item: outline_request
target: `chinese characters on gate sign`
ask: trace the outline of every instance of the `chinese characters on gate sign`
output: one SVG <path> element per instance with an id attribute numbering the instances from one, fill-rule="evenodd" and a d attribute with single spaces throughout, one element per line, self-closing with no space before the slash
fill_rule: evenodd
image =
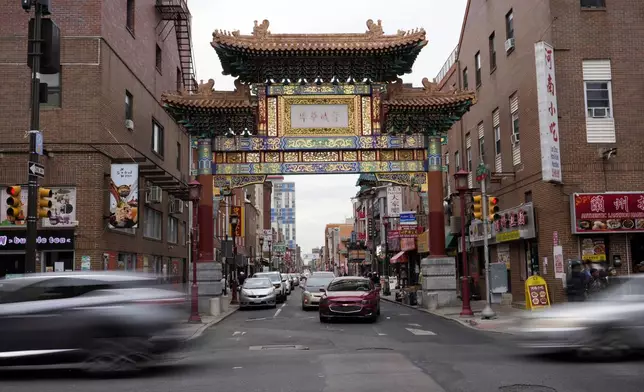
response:
<path id="1" fill-rule="evenodd" d="M 555 60 L 553 47 L 542 41 L 535 44 L 536 73 L 539 115 L 539 121 L 541 148 L 542 179 L 547 182 L 552 182 L 561 183 L 562 181 L 560 148 L 559 143 L 559 131 L 555 68 Z"/>
<path id="2" fill-rule="evenodd" d="M 348 105 L 337 105 L 333 104 L 329 105 L 317 104 L 305 105 L 295 104 L 290 106 L 291 112 L 291 124 L 292 128 L 346 128 L 349 126 L 348 117 L 349 119 Z"/>

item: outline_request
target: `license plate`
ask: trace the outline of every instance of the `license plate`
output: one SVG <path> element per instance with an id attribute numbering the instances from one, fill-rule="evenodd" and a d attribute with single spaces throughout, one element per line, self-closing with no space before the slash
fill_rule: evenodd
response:
<path id="1" fill-rule="evenodd" d="M 261 303 L 261 300 L 257 299 L 254 299 L 253 302 L 256 303 Z"/>

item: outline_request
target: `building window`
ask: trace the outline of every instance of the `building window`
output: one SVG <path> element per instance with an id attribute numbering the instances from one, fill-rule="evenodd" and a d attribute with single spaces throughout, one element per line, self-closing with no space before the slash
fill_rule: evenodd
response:
<path id="1" fill-rule="evenodd" d="M 480 87 L 481 83 L 481 59 L 480 52 L 477 52 L 474 57 L 475 63 L 475 76 L 476 88 Z"/>
<path id="2" fill-rule="evenodd" d="M 153 152 L 163 157 L 164 151 L 164 130 L 162 126 L 157 122 L 153 120 L 152 143 L 152 148 Z"/>
<path id="3" fill-rule="evenodd" d="M 155 61 L 156 69 L 160 74 L 162 70 L 162 50 L 158 44 L 156 46 L 155 57 Z"/>
<path id="4" fill-rule="evenodd" d="M 580 0 L 580 4 L 582 8 L 604 8 L 606 7 L 605 2 L 605 0 Z"/>
<path id="5" fill-rule="evenodd" d="M 176 81 L 177 91 L 181 91 L 183 86 L 182 73 L 180 68 L 177 68 L 176 73 Z"/>
<path id="6" fill-rule="evenodd" d="M 157 240 L 162 240 L 162 225 L 163 217 L 162 213 L 153 209 L 149 207 L 145 207 L 144 212 L 144 231 L 143 233 L 144 237 Z"/>
<path id="7" fill-rule="evenodd" d="M 514 39 L 515 37 L 514 32 L 513 15 L 513 11 L 511 10 L 506 14 L 505 18 L 506 24 L 506 39 Z"/>
<path id="8" fill-rule="evenodd" d="M 460 171 L 461 167 L 460 156 L 459 151 L 456 151 L 454 154 L 455 167 L 455 171 L 457 172 Z"/>
<path id="9" fill-rule="evenodd" d="M 466 150 L 467 168 L 468 172 L 471 172 L 472 170 L 472 155 L 471 148 L 467 148 Z"/>
<path id="10" fill-rule="evenodd" d="M 450 166 L 449 157 L 449 152 L 446 152 L 445 155 L 445 159 L 444 157 L 445 163 L 445 164 L 448 174 L 449 172 L 449 164 Z"/>
<path id="11" fill-rule="evenodd" d="M 462 70 L 463 76 L 463 87 L 466 91 L 467 90 L 469 86 L 468 79 L 468 75 L 467 68 L 466 68 Z"/>
<path id="12" fill-rule="evenodd" d="M 496 60 L 495 39 L 495 34 L 493 31 L 492 33 L 489 37 L 489 44 L 490 72 L 492 73 L 496 68 Z"/>
<path id="13" fill-rule="evenodd" d="M 519 142 L 519 100 L 516 93 L 510 97 L 510 107 L 512 126 L 513 143 L 515 144 Z"/>
<path id="14" fill-rule="evenodd" d="M 501 154 L 501 141 L 500 120 L 499 111 L 497 108 L 493 113 L 493 128 L 494 132 L 495 150 L 495 155 L 498 155 L 497 156 Z"/>
<path id="15" fill-rule="evenodd" d="M 485 162 L 485 156 L 484 141 L 484 137 L 479 137 L 478 141 L 479 155 L 480 162 Z"/>
<path id="16" fill-rule="evenodd" d="M 135 16 L 135 0 L 127 0 L 126 11 L 126 26 L 129 31 L 133 33 L 134 32 Z"/>
<path id="17" fill-rule="evenodd" d="M 38 74 L 41 83 L 47 83 L 47 102 L 42 104 L 43 106 L 56 107 L 61 107 L 62 102 L 61 95 L 61 73 L 55 74 Z"/>
<path id="18" fill-rule="evenodd" d="M 182 221 L 180 225 L 179 238 L 179 242 L 181 245 L 185 245 L 186 243 L 187 230 L 187 226 L 186 222 Z"/>
<path id="19" fill-rule="evenodd" d="M 592 81 L 585 81 L 584 84 L 586 101 L 587 117 L 592 118 L 612 118 L 611 107 L 611 81 Z"/>
<path id="20" fill-rule="evenodd" d="M 133 98 L 132 94 L 128 91 L 126 89 L 125 96 L 125 119 L 128 120 L 133 120 Z"/>
<path id="21" fill-rule="evenodd" d="M 178 141 L 177 144 L 177 157 L 176 164 L 177 170 L 181 171 L 182 165 L 181 166 L 182 156 L 181 149 L 181 145 Z"/>
<path id="22" fill-rule="evenodd" d="M 178 243 L 178 219 L 173 217 L 169 217 L 168 222 L 167 240 L 169 243 L 176 244 Z"/>

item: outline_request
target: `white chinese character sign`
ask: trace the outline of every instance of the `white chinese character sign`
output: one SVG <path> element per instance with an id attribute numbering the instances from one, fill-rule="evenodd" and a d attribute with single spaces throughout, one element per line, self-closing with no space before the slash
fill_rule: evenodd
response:
<path id="1" fill-rule="evenodd" d="M 536 80 L 537 86 L 539 121 L 541 151 L 542 177 L 543 181 L 547 182 L 562 183 L 561 158 L 559 138 L 558 111 L 556 91 L 555 66 L 554 50 L 552 46 L 542 41 L 535 43 Z"/>
<path id="2" fill-rule="evenodd" d="M 402 187 L 398 186 L 392 186 L 387 188 L 387 217 L 399 217 L 402 210 Z"/>
<path id="3" fill-rule="evenodd" d="M 291 125 L 293 129 L 311 128 L 313 129 L 336 128 L 349 128 L 349 107 L 345 104 L 315 104 L 303 105 L 295 104 L 291 106 Z"/>

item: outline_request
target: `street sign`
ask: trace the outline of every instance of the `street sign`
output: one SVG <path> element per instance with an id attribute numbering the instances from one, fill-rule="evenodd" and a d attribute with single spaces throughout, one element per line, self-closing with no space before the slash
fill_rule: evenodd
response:
<path id="1" fill-rule="evenodd" d="M 36 136 L 35 151 L 38 155 L 44 155 L 43 134 L 39 131 L 31 131 L 34 132 Z"/>
<path id="2" fill-rule="evenodd" d="M 45 171 L 44 166 L 34 162 L 29 161 L 29 173 L 30 175 L 34 175 L 40 178 L 44 178 L 45 176 Z"/>

